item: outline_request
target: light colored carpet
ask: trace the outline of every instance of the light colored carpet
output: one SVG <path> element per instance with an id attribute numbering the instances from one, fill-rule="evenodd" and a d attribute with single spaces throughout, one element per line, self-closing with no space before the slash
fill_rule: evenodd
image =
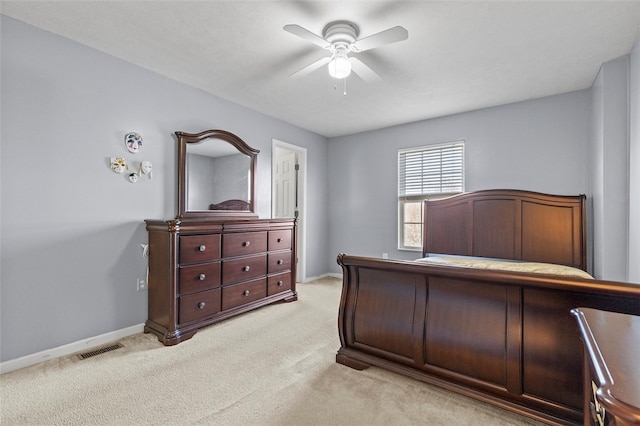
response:
<path id="1" fill-rule="evenodd" d="M 338 279 L 328 278 L 298 285 L 299 298 L 297 302 L 268 306 L 203 329 L 191 339 L 173 347 L 163 347 L 153 335 L 138 334 L 121 340 L 124 348 L 82 360 L 75 356 L 59 358 L 0 376 L 1 425 L 331 425 L 535 425 L 539 423 L 427 384 L 373 367 L 364 371 L 357 371 L 336 363 L 335 355 L 338 348 L 337 315 L 341 284 Z"/>

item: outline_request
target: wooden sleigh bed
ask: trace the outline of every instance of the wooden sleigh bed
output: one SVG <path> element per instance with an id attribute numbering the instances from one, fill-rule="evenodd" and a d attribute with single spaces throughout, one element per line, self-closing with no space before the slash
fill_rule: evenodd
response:
<path id="1" fill-rule="evenodd" d="M 377 366 L 455 391 L 550 424 L 581 424 L 583 417 L 582 347 L 576 322 L 569 311 L 579 306 L 640 315 L 640 285 L 598 280 L 568 275 L 471 268 L 407 261 L 396 261 L 339 254 L 337 259 L 343 270 L 343 284 L 338 323 L 341 346 L 336 357 L 337 362 L 358 369 Z M 520 261 L 566 265 L 581 271 L 587 270 L 585 196 L 558 196 L 515 190 L 486 190 L 425 203 L 425 216 L 423 257 L 437 254 L 506 259 L 509 266 L 519 266 Z"/>

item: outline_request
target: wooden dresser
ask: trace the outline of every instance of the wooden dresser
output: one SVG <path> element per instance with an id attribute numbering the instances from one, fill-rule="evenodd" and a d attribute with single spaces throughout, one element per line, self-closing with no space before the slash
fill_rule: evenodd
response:
<path id="1" fill-rule="evenodd" d="M 571 310 L 578 323 L 584 348 L 584 425 L 640 425 L 640 317 L 636 316 L 593 309 L 582 308 Z"/>
<path id="2" fill-rule="evenodd" d="M 296 221 L 291 219 L 191 218 L 164 221 L 146 220 L 149 239 L 148 318 L 143 330 L 156 334 L 165 345 L 173 345 L 192 337 L 200 328 L 259 307 L 276 302 L 298 300 L 295 286 L 296 268 Z"/>

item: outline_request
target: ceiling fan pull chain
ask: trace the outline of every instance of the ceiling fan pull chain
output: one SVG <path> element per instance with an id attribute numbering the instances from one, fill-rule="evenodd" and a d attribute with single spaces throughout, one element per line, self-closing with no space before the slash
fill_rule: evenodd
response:
<path id="1" fill-rule="evenodd" d="M 343 96 L 346 96 L 347 94 L 346 84 L 347 78 L 343 78 Z M 334 90 L 337 90 L 337 83 L 338 82 L 334 83 Z"/>

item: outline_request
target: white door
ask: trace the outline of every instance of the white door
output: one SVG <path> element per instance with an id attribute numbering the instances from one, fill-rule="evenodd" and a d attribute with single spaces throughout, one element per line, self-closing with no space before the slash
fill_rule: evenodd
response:
<path id="1" fill-rule="evenodd" d="M 274 200 L 274 218 L 288 218 L 297 217 L 297 177 L 296 168 L 297 170 L 296 155 L 293 151 L 276 150 L 282 152 L 276 155 L 273 173 L 273 192 L 272 196 Z"/>
<path id="2" fill-rule="evenodd" d="M 305 260 L 306 250 L 306 173 L 307 149 L 274 139 L 272 154 L 272 218 L 297 218 L 297 282 L 304 282 L 306 278 L 306 264 Z"/>

